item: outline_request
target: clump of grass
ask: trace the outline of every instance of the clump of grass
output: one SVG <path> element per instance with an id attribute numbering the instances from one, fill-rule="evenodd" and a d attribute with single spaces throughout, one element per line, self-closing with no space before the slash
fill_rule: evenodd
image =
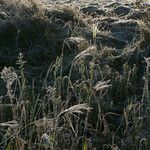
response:
<path id="1" fill-rule="evenodd" d="M 75 132 L 74 126 L 72 121 L 73 118 L 78 120 L 78 116 L 86 111 L 90 111 L 92 109 L 86 104 L 79 104 L 65 108 L 66 107 L 61 99 L 61 96 L 58 96 L 57 90 L 59 91 L 58 87 L 54 88 L 50 86 L 45 87 L 46 91 L 45 95 L 38 94 L 35 100 L 35 107 L 32 106 L 32 101 L 29 102 L 26 98 L 27 95 L 26 80 L 23 69 L 25 60 L 24 62 L 21 54 L 17 63 L 20 67 L 20 76 L 16 73 L 14 69 L 10 68 L 4 68 L 1 73 L 1 77 L 6 83 L 7 95 L 11 102 L 0 106 L 5 109 L 8 105 L 12 110 L 11 121 L 3 122 L 0 125 L 5 130 L 2 141 L 0 145 L 6 148 L 6 149 L 10 147 L 15 148 L 24 149 L 27 144 L 28 148 L 30 144 L 33 145 L 33 142 L 36 142 L 35 146 L 40 147 L 45 147 L 53 149 L 58 146 L 66 146 L 64 142 L 63 145 L 59 145 L 58 131 L 64 129 L 74 136 Z M 12 84 L 16 79 L 16 83 L 15 87 L 19 90 L 14 92 Z M 35 133 L 36 137 L 35 141 L 31 141 Z M 57 82 L 58 78 L 55 79 L 54 87 Z M 27 133 L 30 132 L 30 135 Z M 40 105 L 37 103 L 41 103 Z M 71 142 L 69 145 L 71 146 Z"/>

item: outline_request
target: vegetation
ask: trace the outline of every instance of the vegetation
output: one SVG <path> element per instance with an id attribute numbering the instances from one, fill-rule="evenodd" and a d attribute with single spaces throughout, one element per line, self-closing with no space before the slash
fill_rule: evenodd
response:
<path id="1" fill-rule="evenodd" d="M 102 9 L 91 4 L 78 6 L 70 4 L 47 4 L 49 3 L 33 0 L 0 0 L 0 86 L 0 149 L 9 150 L 76 150 L 149 150 L 150 148 L 150 48 L 150 7 L 141 2 L 129 4 L 112 3 L 107 5 Z"/>

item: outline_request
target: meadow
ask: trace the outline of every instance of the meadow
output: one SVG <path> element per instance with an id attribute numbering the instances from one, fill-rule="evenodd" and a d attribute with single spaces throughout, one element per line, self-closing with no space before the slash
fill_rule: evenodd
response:
<path id="1" fill-rule="evenodd" d="M 150 150 L 150 5 L 141 1 L 122 3 L 118 2 L 104 3 L 99 2 L 71 3 L 55 2 L 55 4 L 37 0 L 0 0 L 0 149 L 5 150 Z"/>

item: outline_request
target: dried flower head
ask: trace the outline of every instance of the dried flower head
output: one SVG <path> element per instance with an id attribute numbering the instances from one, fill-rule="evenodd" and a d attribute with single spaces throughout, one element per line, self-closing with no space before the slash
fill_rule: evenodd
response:
<path id="1" fill-rule="evenodd" d="M 6 82 L 7 93 L 9 97 L 13 98 L 13 96 L 11 87 L 13 83 L 17 78 L 17 75 L 14 69 L 15 68 L 9 67 L 8 68 L 6 67 L 5 66 L 1 73 L 1 77 L 4 81 L 5 82 Z"/>
<path id="2" fill-rule="evenodd" d="M 11 86 L 14 81 L 16 80 L 17 76 L 16 72 L 15 72 L 14 68 L 10 67 L 6 68 L 8 67 L 4 67 L 4 68 L 1 73 L 1 78 L 6 82 L 8 86 Z"/>

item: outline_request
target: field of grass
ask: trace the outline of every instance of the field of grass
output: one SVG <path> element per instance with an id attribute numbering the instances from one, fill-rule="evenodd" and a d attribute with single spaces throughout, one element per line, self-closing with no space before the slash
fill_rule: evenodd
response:
<path id="1" fill-rule="evenodd" d="M 0 149 L 5 150 L 150 150 L 150 6 L 142 1 L 131 3 L 123 4 L 115 2 L 107 4 L 103 6 L 97 3 L 86 4 L 84 3 L 79 5 L 71 3 L 50 4 L 35 0 L 0 0 Z"/>

